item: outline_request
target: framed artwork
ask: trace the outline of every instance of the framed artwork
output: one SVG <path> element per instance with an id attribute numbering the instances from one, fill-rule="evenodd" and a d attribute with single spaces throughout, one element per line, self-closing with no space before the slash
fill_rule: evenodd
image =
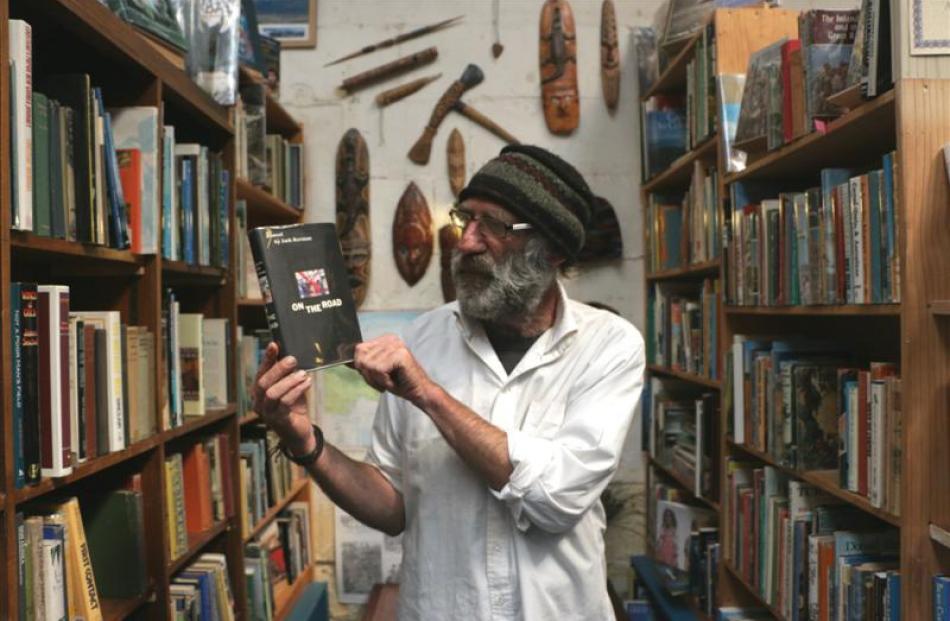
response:
<path id="1" fill-rule="evenodd" d="M 317 0 L 254 0 L 260 34 L 280 41 L 283 48 L 312 48 L 316 46 L 316 22 Z"/>

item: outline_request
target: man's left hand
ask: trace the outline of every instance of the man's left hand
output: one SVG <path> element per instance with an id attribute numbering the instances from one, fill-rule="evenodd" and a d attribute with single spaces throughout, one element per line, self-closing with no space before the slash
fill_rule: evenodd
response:
<path id="1" fill-rule="evenodd" d="M 358 344 L 355 351 L 354 366 L 368 384 L 380 391 L 388 391 L 419 406 L 423 402 L 433 383 L 401 339 L 394 335 L 385 335 L 378 338 Z"/>

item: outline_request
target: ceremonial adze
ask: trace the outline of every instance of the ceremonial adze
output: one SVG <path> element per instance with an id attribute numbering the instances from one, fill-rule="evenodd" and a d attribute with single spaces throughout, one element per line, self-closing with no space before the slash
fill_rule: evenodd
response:
<path id="1" fill-rule="evenodd" d="M 409 151 L 408 156 L 413 162 L 422 165 L 426 164 L 429 160 L 431 152 L 432 142 L 441 123 L 466 91 L 482 82 L 484 78 L 483 72 L 477 65 L 469 64 L 459 80 L 455 81 L 440 98 L 434 108 L 429 121 L 420 137 Z"/>

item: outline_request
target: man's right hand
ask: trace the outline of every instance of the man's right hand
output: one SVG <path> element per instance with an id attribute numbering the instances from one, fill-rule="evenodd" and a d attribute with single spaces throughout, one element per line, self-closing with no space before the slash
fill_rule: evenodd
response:
<path id="1" fill-rule="evenodd" d="M 316 448 L 316 441 L 308 414 L 307 393 L 312 383 L 312 378 L 304 371 L 296 371 L 297 362 L 291 355 L 278 360 L 279 349 L 276 343 L 270 342 L 267 347 L 257 374 L 254 389 L 254 409 L 268 426 L 277 433 L 285 447 L 294 455 L 306 455 Z"/>

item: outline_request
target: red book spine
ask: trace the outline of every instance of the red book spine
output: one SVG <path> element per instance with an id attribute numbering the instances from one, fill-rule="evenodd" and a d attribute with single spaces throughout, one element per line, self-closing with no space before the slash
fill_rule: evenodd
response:
<path id="1" fill-rule="evenodd" d="M 39 421 L 39 430 L 41 441 L 41 468 L 53 468 L 53 450 L 51 424 L 51 393 L 50 388 L 52 381 L 51 371 L 50 320 L 50 293 L 42 290 L 38 295 L 37 315 L 38 319 L 39 349 L 39 408 L 40 412 Z"/>
<path id="2" fill-rule="evenodd" d="M 139 149 L 121 149 L 116 151 L 123 197 L 129 208 L 129 220 L 131 231 L 131 251 L 140 254 L 142 247 L 142 197 L 141 193 L 142 185 L 141 155 Z"/>
<path id="3" fill-rule="evenodd" d="M 795 137 L 795 128 L 794 124 L 795 116 L 793 105 L 793 98 L 799 94 L 793 92 L 792 79 L 792 54 L 797 50 L 801 50 L 801 42 L 797 39 L 787 40 L 782 46 L 781 51 L 781 75 L 783 94 L 783 126 L 784 142 L 789 144 Z"/>
<path id="4" fill-rule="evenodd" d="M 97 395 L 96 390 L 95 338 L 95 327 L 91 325 L 84 325 L 81 337 L 84 341 L 85 370 L 86 378 L 84 399 L 85 397 L 86 450 L 87 458 L 92 459 L 98 456 L 96 404 Z"/>
<path id="5" fill-rule="evenodd" d="M 70 408 L 71 404 L 70 388 L 69 341 L 69 290 L 63 290 L 59 296 L 59 337 L 60 341 L 59 358 L 60 373 L 59 378 L 59 387 L 61 395 L 60 408 L 62 439 L 61 449 L 63 457 L 63 464 L 69 466 L 75 462 L 73 449 L 77 448 L 74 441 L 74 430 L 72 429 Z"/>
<path id="6" fill-rule="evenodd" d="M 198 443 L 185 451 L 182 457 L 185 506 L 186 529 L 189 534 L 199 533 L 203 531 L 202 520 L 202 512 L 201 487 L 206 484 L 201 478 L 198 455 Z"/>
<path id="7" fill-rule="evenodd" d="M 225 434 L 219 434 L 217 437 L 217 442 L 221 473 L 222 492 L 224 505 L 225 517 L 230 518 L 234 516 L 233 497 L 233 486 L 234 484 L 231 469 L 231 462 L 232 456 L 229 445 L 229 437 Z"/>

